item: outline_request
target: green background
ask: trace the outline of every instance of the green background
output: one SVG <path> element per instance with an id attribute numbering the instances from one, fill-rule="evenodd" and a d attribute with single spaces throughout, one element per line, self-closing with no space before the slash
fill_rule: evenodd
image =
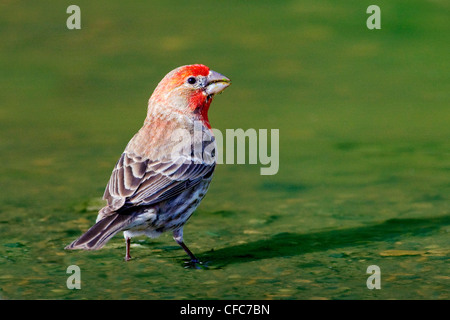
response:
<path id="1" fill-rule="evenodd" d="M 219 2 L 195 1 L 112 1 L 4 1 L 0 2 L 0 299 L 449 299 L 449 267 L 450 121 L 449 37 L 449 1 L 235 1 Z M 280 129 L 280 169 L 275 176 L 260 176 L 260 165 L 218 165 L 209 193 L 185 228 L 185 242 L 210 267 L 204 270 L 184 269 L 185 254 L 167 233 L 157 239 L 133 238 L 132 261 L 124 263 L 124 240 L 119 234 L 98 252 L 67 252 L 62 249 L 95 222 L 99 201 L 112 169 L 129 139 L 142 126 L 149 96 L 165 74 L 180 65 L 202 63 L 232 79 L 233 85 L 214 100 L 208 116 L 214 129 Z M 67 8 L 71 3 L 81 7 L 81 30 L 67 30 Z M 366 7 L 376 3 L 381 9 L 381 30 L 368 30 Z M 81 270 L 81 290 L 68 290 L 66 285 L 68 265 L 78 265 Z M 377 264 L 381 270 L 381 290 L 368 290 L 366 268 Z"/>

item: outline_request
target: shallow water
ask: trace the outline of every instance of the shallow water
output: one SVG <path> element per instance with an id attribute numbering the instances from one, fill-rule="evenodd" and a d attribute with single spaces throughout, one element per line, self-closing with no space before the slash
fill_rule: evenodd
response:
<path id="1" fill-rule="evenodd" d="M 365 27 L 365 8 L 356 1 L 324 2 L 238 4 L 224 8 L 213 4 L 196 5 L 175 2 L 149 3 L 125 7 L 119 3 L 79 2 L 83 17 L 81 30 L 67 31 L 65 4 L 2 3 L 0 13 L 0 69 L 1 96 L 0 123 L 2 164 L 0 171 L 0 299 L 449 299 L 450 170 L 449 43 L 443 39 L 449 26 L 446 2 L 379 2 L 383 15 L 382 30 L 370 31 Z M 192 62 L 201 62 L 231 78 L 234 84 L 214 100 L 210 112 L 211 124 L 225 133 L 226 128 L 280 129 L 280 168 L 275 176 L 260 176 L 261 165 L 219 164 L 206 198 L 185 228 L 185 242 L 208 267 L 200 270 L 184 268 L 185 254 L 167 233 L 157 239 L 133 238 L 132 261 L 124 262 L 124 239 L 118 234 L 102 250 L 93 252 L 67 251 L 62 249 L 94 223 L 100 199 L 113 167 L 129 139 L 138 130 L 145 116 L 146 102 L 157 82 L 172 68 Z M 66 269 L 73 264 L 81 269 L 81 290 L 68 290 Z M 367 289 L 367 268 L 373 264 L 381 268 L 381 289 Z M 189 28 L 192 16 L 201 16 L 205 28 Z"/>

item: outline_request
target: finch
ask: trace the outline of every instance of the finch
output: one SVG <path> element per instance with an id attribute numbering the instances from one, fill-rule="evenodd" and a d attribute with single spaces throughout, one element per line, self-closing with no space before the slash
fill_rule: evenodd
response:
<path id="1" fill-rule="evenodd" d="M 200 64 L 195 64 L 180 67 L 168 73 L 157 86 L 149 100 L 147 115 L 142 127 L 129 142 L 113 170 L 103 196 L 107 203 L 99 212 L 96 222 L 91 228 L 64 249 L 96 250 L 101 248 L 118 232 L 123 231 L 126 244 L 125 260 L 130 260 L 130 241 L 132 237 L 144 235 L 154 239 L 166 231 L 172 231 L 174 240 L 184 249 L 194 264 L 200 262 L 183 242 L 183 227 L 198 206 L 208 190 L 216 164 L 215 158 L 216 148 L 215 138 L 208 117 L 208 110 L 214 96 L 221 92 L 231 84 L 230 79 Z"/>

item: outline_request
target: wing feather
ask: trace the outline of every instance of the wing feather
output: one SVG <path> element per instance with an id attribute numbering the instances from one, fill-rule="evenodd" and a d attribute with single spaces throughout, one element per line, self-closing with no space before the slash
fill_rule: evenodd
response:
<path id="1" fill-rule="evenodd" d="M 140 205 L 151 205 L 171 198 L 182 192 L 199 184 L 205 177 L 209 178 L 215 168 L 215 163 L 207 164 L 200 161 L 193 161 L 180 158 L 175 161 L 163 160 L 152 161 L 128 152 L 124 152 L 118 161 L 112 173 L 103 197 L 109 205 L 100 211 L 98 220 L 122 208 Z"/>

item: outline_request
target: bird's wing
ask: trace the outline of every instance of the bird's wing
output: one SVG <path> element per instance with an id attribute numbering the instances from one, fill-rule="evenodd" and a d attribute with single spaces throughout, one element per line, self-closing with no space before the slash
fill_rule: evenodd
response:
<path id="1" fill-rule="evenodd" d="M 175 160 L 155 160 L 145 159 L 137 155 L 124 152 L 117 163 L 113 171 L 103 197 L 108 202 L 108 206 L 103 209 L 99 214 L 103 217 L 123 207 L 125 208 L 140 205 L 151 205 L 171 198 L 187 189 L 191 188 L 212 175 L 215 167 L 214 163 L 208 164 L 204 162 L 187 160 L 180 158 Z"/>

